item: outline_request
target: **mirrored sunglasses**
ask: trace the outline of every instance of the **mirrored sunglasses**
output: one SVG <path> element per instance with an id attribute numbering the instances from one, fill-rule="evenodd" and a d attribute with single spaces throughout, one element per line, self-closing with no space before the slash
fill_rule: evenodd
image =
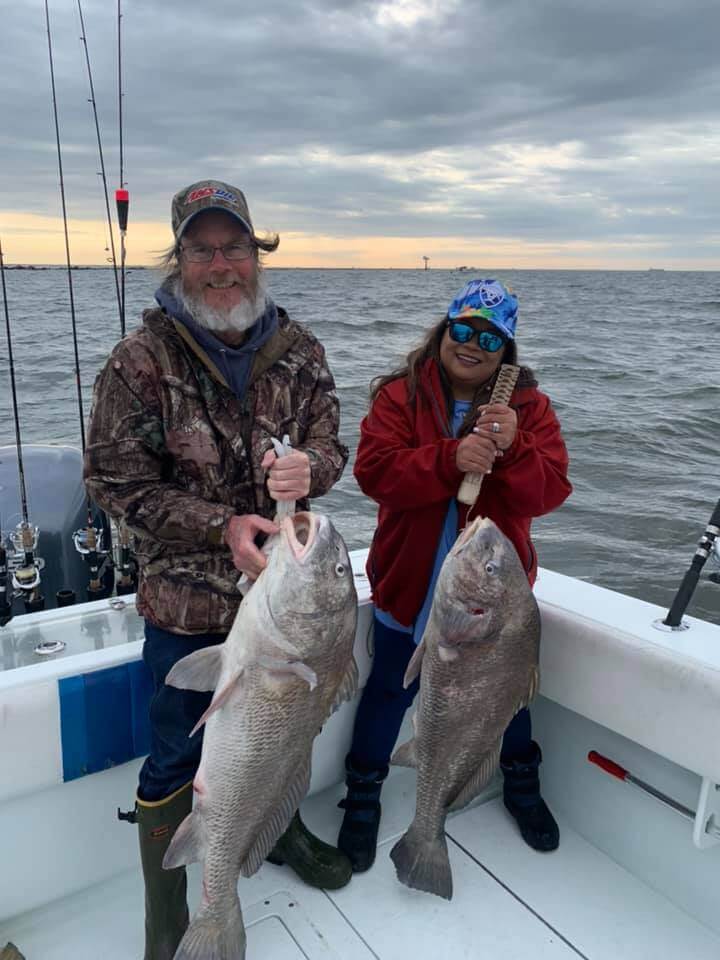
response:
<path id="1" fill-rule="evenodd" d="M 504 346 L 506 341 L 501 335 L 487 330 L 478 331 L 471 324 L 460 321 L 454 321 L 450 320 L 448 324 L 450 338 L 457 343 L 468 344 L 476 335 L 478 345 L 482 350 L 492 353 L 496 352 Z"/>

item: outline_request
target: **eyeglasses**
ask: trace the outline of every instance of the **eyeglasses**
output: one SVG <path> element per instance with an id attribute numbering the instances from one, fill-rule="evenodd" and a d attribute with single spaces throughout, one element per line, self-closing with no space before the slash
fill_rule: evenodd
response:
<path id="1" fill-rule="evenodd" d="M 208 263 L 212 261 L 216 251 L 220 251 L 225 259 L 229 261 L 241 261 L 252 257 L 256 248 L 254 244 L 249 242 L 234 242 L 220 246 L 211 246 L 200 244 L 193 244 L 181 247 L 180 251 L 187 261 L 195 263 Z"/>
<path id="2" fill-rule="evenodd" d="M 496 352 L 502 348 L 506 342 L 502 336 L 496 333 L 486 330 L 477 331 L 471 324 L 460 321 L 449 320 L 448 325 L 450 338 L 457 343 L 466 344 L 470 342 L 476 334 L 478 346 L 483 350 L 492 353 Z"/>

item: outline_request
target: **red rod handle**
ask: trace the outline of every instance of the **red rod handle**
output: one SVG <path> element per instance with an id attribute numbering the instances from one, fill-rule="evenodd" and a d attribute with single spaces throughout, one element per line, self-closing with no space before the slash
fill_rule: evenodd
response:
<path id="1" fill-rule="evenodd" d="M 621 780 L 625 780 L 628 775 L 628 771 L 624 768 L 610 759 L 594 751 L 590 751 L 587 758 L 589 762 L 593 763 L 611 775 L 616 777 Z"/>
<path id="2" fill-rule="evenodd" d="M 129 192 L 124 189 L 116 189 L 115 196 L 120 230 L 124 233 L 127 229 L 129 202 Z"/>

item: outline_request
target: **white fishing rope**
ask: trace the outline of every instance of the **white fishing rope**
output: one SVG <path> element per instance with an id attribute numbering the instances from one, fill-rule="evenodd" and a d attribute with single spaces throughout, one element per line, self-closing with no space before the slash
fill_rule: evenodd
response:
<path id="1" fill-rule="evenodd" d="M 279 525 L 284 518 L 296 514 L 296 500 L 291 501 L 276 501 L 277 505 L 275 517 L 275 522 Z M 278 458 L 285 456 L 293 451 L 289 435 L 285 434 L 281 441 L 274 437 L 271 440 L 275 453 Z M 240 578 L 237 585 L 242 595 L 246 596 L 255 581 L 249 578 L 244 572 Z M 272 550 L 276 534 L 267 540 L 263 546 L 262 551 L 267 555 Z"/>

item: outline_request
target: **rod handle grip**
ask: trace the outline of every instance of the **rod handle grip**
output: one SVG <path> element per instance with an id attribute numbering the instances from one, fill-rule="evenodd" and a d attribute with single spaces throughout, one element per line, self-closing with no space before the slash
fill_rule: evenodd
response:
<path id="1" fill-rule="evenodd" d="M 483 475 L 474 473 L 466 473 L 457 494 L 457 500 L 464 505 L 472 506 L 476 501 L 482 485 Z"/>
<path id="2" fill-rule="evenodd" d="M 617 763 L 593 750 L 588 753 L 588 761 L 596 765 L 611 775 L 621 780 L 625 780 L 628 775 L 628 771 Z"/>
<path id="3" fill-rule="evenodd" d="M 498 376 L 490 398 L 490 403 L 499 403 L 508 404 L 511 397 L 520 373 L 520 367 L 516 365 L 502 364 L 499 369 Z M 483 474 L 466 473 L 456 496 L 459 502 L 470 507 L 474 506 L 479 494 L 483 479 Z"/>

